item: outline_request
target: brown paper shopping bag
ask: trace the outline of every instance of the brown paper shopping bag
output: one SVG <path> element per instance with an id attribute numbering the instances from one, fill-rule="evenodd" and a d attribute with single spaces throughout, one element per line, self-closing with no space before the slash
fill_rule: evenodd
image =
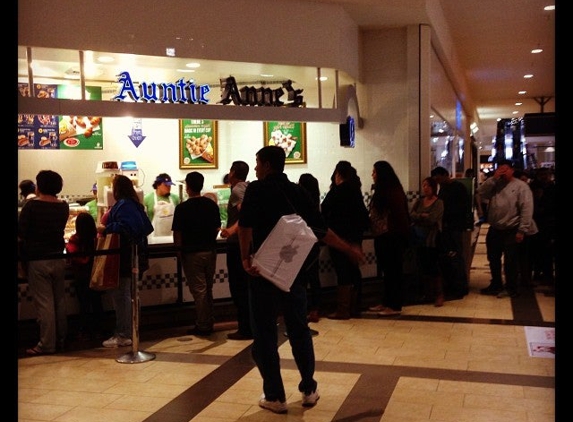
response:
<path id="1" fill-rule="evenodd" d="M 119 250 L 116 254 L 97 255 L 95 256 L 90 283 L 90 288 L 94 290 L 100 291 L 118 288 L 119 284 L 119 273 L 120 257 Z M 97 251 L 119 249 L 120 244 L 119 235 L 115 233 L 111 233 L 106 235 L 107 236 L 98 239 Z"/>

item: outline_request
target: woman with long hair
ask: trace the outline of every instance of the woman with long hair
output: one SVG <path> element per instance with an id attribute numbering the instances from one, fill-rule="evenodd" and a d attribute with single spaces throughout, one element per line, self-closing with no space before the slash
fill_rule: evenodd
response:
<path id="1" fill-rule="evenodd" d="M 321 211 L 328 225 L 339 237 L 356 246 L 361 247 L 364 234 L 369 225 L 368 212 L 363 197 L 361 189 L 362 184 L 355 168 L 347 161 L 338 161 L 331 177 L 331 186 L 321 205 Z M 329 253 L 337 278 L 337 310 L 327 318 L 345 320 L 360 315 L 361 309 L 362 277 L 358 264 L 336 248 L 329 248 Z"/>
<path id="2" fill-rule="evenodd" d="M 116 201 L 109 211 L 104 227 L 100 229 L 104 234 L 113 233 L 118 233 L 120 237 L 120 254 L 119 287 L 111 291 L 112 300 L 116 315 L 116 324 L 114 335 L 102 343 L 104 347 L 128 346 L 132 344 L 132 328 L 131 289 L 133 268 L 132 263 L 132 246 L 137 244 L 139 261 L 139 277 L 147 267 L 147 237 L 153 230 L 151 223 L 133 185 L 133 181 L 124 175 L 116 175 L 112 182 L 113 197 Z"/>
<path id="3" fill-rule="evenodd" d="M 383 216 L 385 223 L 384 231 L 375 235 L 374 240 L 374 245 L 377 262 L 377 271 L 378 277 L 383 277 L 383 292 L 382 303 L 368 309 L 377 312 L 379 316 L 401 315 L 403 300 L 403 256 L 408 244 L 410 229 L 410 221 L 407 197 L 398 176 L 389 162 L 380 160 L 374 163 L 372 172 L 373 186 L 374 191 L 369 206 L 371 220 L 373 215 Z"/>

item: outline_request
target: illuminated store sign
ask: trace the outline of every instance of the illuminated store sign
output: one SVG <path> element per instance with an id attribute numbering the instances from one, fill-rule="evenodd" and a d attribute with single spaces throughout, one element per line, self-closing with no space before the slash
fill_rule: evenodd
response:
<path id="1" fill-rule="evenodd" d="M 142 82 L 136 87 L 132 80 L 129 72 L 121 72 L 117 78 L 120 85 L 119 93 L 112 99 L 123 102 L 127 97 L 136 102 L 158 102 L 201 104 L 207 104 L 211 101 L 205 96 L 212 90 L 208 85 L 198 85 L 191 81 L 186 81 L 182 78 L 174 83 L 168 83 Z M 239 89 L 234 77 L 230 76 L 222 84 L 224 88 L 219 103 L 225 105 L 232 103 L 239 106 L 269 106 L 278 107 L 282 106 L 299 107 L 303 105 L 302 89 L 294 89 L 290 80 L 282 83 L 282 88 L 273 89 L 266 87 L 255 88 L 254 86 L 246 86 Z M 285 94 L 286 89 L 288 102 L 281 101 L 281 97 Z"/>

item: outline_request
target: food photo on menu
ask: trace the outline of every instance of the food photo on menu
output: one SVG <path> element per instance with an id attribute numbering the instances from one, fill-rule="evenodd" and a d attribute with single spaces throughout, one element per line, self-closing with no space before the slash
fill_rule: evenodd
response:
<path id="1" fill-rule="evenodd" d="M 60 116 L 59 125 L 59 140 L 61 149 L 103 149 L 102 121 L 101 117 L 87 116 Z"/>

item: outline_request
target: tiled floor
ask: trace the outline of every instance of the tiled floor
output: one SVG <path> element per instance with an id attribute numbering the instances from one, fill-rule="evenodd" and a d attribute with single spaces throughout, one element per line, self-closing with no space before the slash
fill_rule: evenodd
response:
<path id="1" fill-rule="evenodd" d="M 483 236 L 479 237 L 472 265 L 469 295 L 460 300 L 448 301 L 441 309 L 430 305 L 407 306 L 400 317 L 385 319 L 364 312 L 362 318 L 345 321 L 322 319 L 310 327 L 320 332 L 314 337 L 320 398 L 315 408 L 303 408 L 297 386 L 299 379 L 287 339 L 281 335 L 282 371 L 287 391 L 288 415 L 276 415 L 257 406 L 262 389 L 261 379 L 250 355 L 250 341 L 228 341 L 225 334 L 234 330 L 233 324 L 221 324 L 215 334 L 207 338 L 185 335 L 186 327 L 164 329 L 142 335 L 137 347 L 117 349 L 90 348 L 55 355 L 18 359 L 18 421 L 99 422 L 183 422 L 280 421 L 481 422 L 555 422 L 555 358 L 530 356 L 523 326 L 555 328 L 555 297 L 539 289 L 531 289 L 514 299 L 483 296 L 478 293 L 489 281 Z M 138 358 L 148 352 L 155 359 L 136 363 L 118 363 L 115 359 L 126 355 L 129 362 Z"/>

